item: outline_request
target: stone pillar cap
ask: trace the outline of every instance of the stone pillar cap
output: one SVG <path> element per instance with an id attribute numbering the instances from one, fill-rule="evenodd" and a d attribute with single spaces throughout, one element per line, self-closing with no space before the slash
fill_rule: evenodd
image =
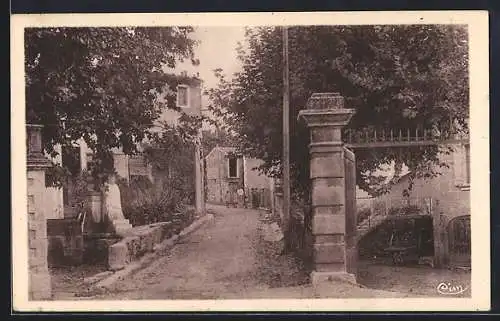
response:
<path id="1" fill-rule="evenodd" d="M 333 109 L 327 110 L 307 109 L 299 111 L 298 119 L 304 119 L 308 127 L 334 126 L 338 126 L 342 127 L 347 125 L 356 111 L 353 109 Z"/>
<path id="2" fill-rule="evenodd" d="M 344 97 L 336 92 L 332 92 L 328 93 L 314 93 L 308 100 L 306 104 L 306 109 L 299 111 L 298 119 L 303 118 L 309 127 L 328 126 L 343 126 L 347 125 L 355 111 L 354 109 L 348 109 L 344 108 Z"/>
<path id="3" fill-rule="evenodd" d="M 27 157 L 27 166 L 28 170 L 44 170 L 49 168 L 53 166 L 53 163 L 48 159 L 41 154 L 28 154 Z"/>
<path id="4" fill-rule="evenodd" d="M 26 127 L 35 128 L 43 128 L 44 126 L 45 125 L 38 124 L 26 123 Z"/>
<path id="5" fill-rule="evenodd" d="M 339 94 L 341 93 L 333 92 L 328 93 L 314 93 L 308 100 L 306 104 L 306 109 L 343 109 L 344 105 L 344 97 Z"/>

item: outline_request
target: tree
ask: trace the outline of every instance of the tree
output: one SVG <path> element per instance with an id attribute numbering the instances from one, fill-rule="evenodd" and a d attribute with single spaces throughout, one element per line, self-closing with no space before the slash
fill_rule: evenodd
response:
<path id="1" fill-rule="evenodd" d="M 161 135 L 156 136 L 153 142 L 145 149 L 145 155 L 148 162 L 152 165 L 154 170 L 163 173 L 162 178 L 162 187 L 171 190 L 176 190 L 182 198 L 190 202 L 194 200 L 195 186 L 193 173 L 194 161 L 194 145 L 192 140 L 185 135 L 184 127 L 164 126 Z"/>
<path id="2" fill-rule="evenodd" d="M 224 130 L 218 128 L 214 131 L 204 130 L 202 133 L 202 149 L 205 156 L 212 151 L 213 148 L 217 146 L 224 147 L 236 147 L 237 141 L 235 137 Z"/>
<path id="3" fill-rule="evenodd" d="M 466 127 L 468 116 L 468 40 L 466 27 L 453 25 L 400 25 L 396 26 L 331 26 L 295 27 L 289 28 L 290 99 L 290 133 L 292 185 L 296 193 L 308 190 L 309 175 L 308 134 L 304 125 L 297 122 L 297 114 L 306 104 L 308 98 L 315 92 L 338 92 L 346 98 L 346 108 L 353 108 L 357 111 L 348 127 L 356 133 L 374 129 L 427 128 L 437 127 L 450 132 Z M 212 103 L 210 108 L 221 117 L 239 133 L 241 150 L 265 161 L 263 169 L 272 176 L 280 176 L 282 145 L 282 46 L 281 31 L 275 27 L 247 29 L 246 37 L 248 48 L 240 47 L 238 53 L 242 66 L 242 71 L 234 75 L 233 79 L 227 80 L 221 70 L 216 71 L 220 86 L 209 91 Z M 387 191 L 388 185 L 373 173 L 382 166 L 395 163 L 395 179 L 399 174 L 404 164 L 409 167 L 412 177 L 439 175 L 438 165 L 445 166 L 438 158 L 441 149 L 431 146 L 424 148 L 407 148 L 398 150 L 391 148 L 357 152 L 357 185 L 374 195 Z"/>
<path id="4" fill-rule="evenodd" d="M 132 28 L 29 28 L 25 30 L 26 105 L 27 121 L 43 125 L 44 150 L 53 156 L 57 154 L 53 147 L 59 143 L 63 148 L 82 138 L 94 152 L 98 171 L 95 175 L 105 174 L 113 170 L 111 148 L 122 148 L 125 154 L 134 154 L 137 150 L 137 144 L 150 135 L 149 129 L 160 114 L 162 108 L 172 108 L 173 104 L 159 104 L 156 100 L 158 94 L 167 83 L 174 89 L 179 77 L 162 72 L 164 67 L 175 67 L 176 63 L 185 59 L 191 59 L 194 64 L 199 63 L 194 57 L 193 48 L 197 43 L 189 37 L 193 29 L 189 27 L 136 27 Z M 171 92 L 170 103 L 175 98 Z"/>

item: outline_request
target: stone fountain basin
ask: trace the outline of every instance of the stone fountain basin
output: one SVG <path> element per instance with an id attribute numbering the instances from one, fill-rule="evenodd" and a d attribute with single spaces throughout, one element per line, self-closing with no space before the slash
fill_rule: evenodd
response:
<path id="1" fill-rule="evenodd" d="M 127 232 L 123 239 L 112 245 L 108 249 L 108 269 L 114 271 L 122 269 L 129 263 L 138 259 L 148 252 L 153 252 L 155 245 L 161 243 L 163 240 L 172 236 L 173 232 L 171 228 L 172 222 L 161 222 L 147 225 L 134 227 Z"/>

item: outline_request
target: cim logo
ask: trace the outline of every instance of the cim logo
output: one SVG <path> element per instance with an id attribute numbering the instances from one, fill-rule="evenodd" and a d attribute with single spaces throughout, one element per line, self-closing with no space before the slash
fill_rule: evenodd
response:
<path id="1" fill-rule="evenodd" d="M 458 295 L 465 292 L 468 288 L 461 285 L 454 285 L 450 282 L 443 282 L 438 284 L 437 288 L 437 292 L 440 294 L 445 295 Z"/>

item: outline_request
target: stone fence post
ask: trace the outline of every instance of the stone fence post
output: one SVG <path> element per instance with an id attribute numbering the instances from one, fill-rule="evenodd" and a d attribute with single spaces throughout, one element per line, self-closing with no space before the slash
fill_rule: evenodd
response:
<path id="1" fill-rule="evenodd" d="M 346 207 L 350 206 L 351 200 L 346 200 L 346 183 L 347 179 L 345 159 L 354 156 L 346 154 L 341 136 L 342 128 L 347 125 L 354 113 L 354 109 L 344 109 L 344 98 L 336 93 L 315 93 L 309 99 L 305 109 L 300 111 L 299 118 L 303 119 L 310 130 L 310 177 L 312 181 L 311 187 L 313 250 L 313 271 L 311 275 L 311 280 L 314 285 L 337 279 L 355 283 L 356 279 L 349 264 L 349 257 L 347 239 L 352 238 L 352 232 L 349 228 L 351 217 L 345 218 L 348 213 Z"/>
<path id="2" fill-rule="evenodd" d="M 45 170 L 53 165 L 44 155 L 42 151 L 41 125 L 26 125 L 27 133 L 27 202 L 28 224 L 28 241 L 29 251 L 28 255 L 29 277 L 28 282 L 29 300 L 43 300 L 50 299 L 52 296 L 50 275 L 48 269 L 48 248 L 46 210 L 44 203 L 45 193 L 46 189 L 45 184 Z"/>

